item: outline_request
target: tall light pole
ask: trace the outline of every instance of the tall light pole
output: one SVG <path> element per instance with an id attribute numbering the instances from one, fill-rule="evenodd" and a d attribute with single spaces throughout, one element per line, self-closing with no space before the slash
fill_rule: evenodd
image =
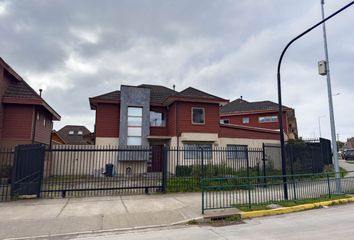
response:
<path id="1" fill-rule="evenodd" d="M 321 132 L 321 118 L 323 118 L 327 116 L 325 115 L 321 115 L 323 116 L 319 116 L 318 119 L 319 133 L 319 137 L 321 138 L 322 137 Z"/>
<path id="2" fill-rule="evenodd" d="M 277 82 L 278 96 L 279 118 L 279 133 L 281 148 L 282 171 L 283 178 L 284 198 L 284 199 L 288 200 L 287 181 L 286 172 L 285 149 L 284 133 L 283 122 L 283 113 L 281 85 L 281 64 L 286 51 L 294 42 L 308 33 L 319 26 L 326 21 L 343 11 L 349 7 L 354 4 L 354 0 L 332 14 L 303 32 L 295 37 L 289 42 L 287 44 L 281 53 L 281 54 L 278 61 L 277 70 Z M 336 174 L 336 177 L 340 175 Z"/>
<path id="3" fill-rule="evenodd" d="M 331 133 L 332 147 L 333 155 L 333 161 L 334 169 L 336 173 L 336 189 L 337 193 L 341 192 L 340 173 L 338 158 L 338 152 L 336 138 L 335 121 L 333 108 L 332 91 L 331 87 L 330 70 L 329 64 L 328 49 L 326 31 L 326 26 L 324 21 L 322 24 L 323 31 L 324 47 L 324 49 L 326 61 L 325 67 L 327 79 L 327 88 L 328 94 L 329 112 L 330 121 Z M 324 9 L 324 0 L 321 0 L 321 8 L 322 20 L 326 19 L 325 18 Z"/>

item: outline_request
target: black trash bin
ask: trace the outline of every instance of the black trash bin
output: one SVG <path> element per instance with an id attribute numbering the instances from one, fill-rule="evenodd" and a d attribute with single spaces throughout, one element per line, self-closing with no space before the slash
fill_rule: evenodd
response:
<path id="1" fill-rule="evenodd" d="M 105 167 L 105 176 L 108 177 L 112 177 L 113 175 L 113 164 L 106 164 Z"/>

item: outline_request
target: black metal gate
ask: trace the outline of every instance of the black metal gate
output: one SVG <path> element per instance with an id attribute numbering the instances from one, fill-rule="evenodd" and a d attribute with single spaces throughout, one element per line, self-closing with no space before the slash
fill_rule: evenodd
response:
<path id="1" fill-rule="evenodd" d="M 45 155 L 45 146 L 38 144 L 32 144 L 30 145 L 20 145 L 16 146 L 15 151 L 15 159 L 13 168 L 12 172 L 11 189 L 11 197 L 23 195 L 37 195 L 38 198 L 40 195 L 41 184 L 43 176 L 44 161 Z"/>

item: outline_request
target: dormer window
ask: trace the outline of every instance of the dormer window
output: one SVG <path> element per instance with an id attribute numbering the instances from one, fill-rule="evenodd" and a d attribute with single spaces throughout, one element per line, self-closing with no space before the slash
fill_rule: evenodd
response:
<path id="1" fill-rule="evenodd" d="M 69 135 L 74 135 L 74 131 L 72 130 L 70 130 L 69 133 Z"/>
<path id="2" fill-rule="evenodd" d="M 78 135 L 83 135 L 83 131 L 81 130 L 79 130 L 78 133 Z"/>

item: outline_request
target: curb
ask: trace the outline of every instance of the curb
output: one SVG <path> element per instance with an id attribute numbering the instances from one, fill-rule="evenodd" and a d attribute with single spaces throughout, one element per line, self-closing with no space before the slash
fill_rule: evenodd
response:
<path id="1" fill-rule="evenodd" d="M 308 204 L 304 204 L 291 207 L 284 207 L 276 209 L 262 210 L 247 212 L 243 212 L 239 213 L 242 219 L 246 219 L 265 216 L 269 216 L 283 214 L 302 211 L 328 206 L 334 205 L 345 204 L 354 202 L 354 197 L 350 197 L 352 198 L 346 198 L 342 199 L 332 200 L 320 202 Z"/>

